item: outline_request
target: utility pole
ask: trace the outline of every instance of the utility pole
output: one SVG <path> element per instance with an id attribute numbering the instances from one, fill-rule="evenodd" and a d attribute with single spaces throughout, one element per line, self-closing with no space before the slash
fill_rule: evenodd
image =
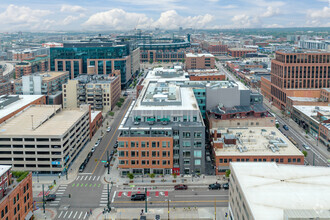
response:
<path id="1" fill-rule="evenodd" d="M 108 174 L 110 174 L 110 167 L 109 154 L 109 150 L 107 150 L 107 163 L 108 167 L 107 165 Z"/>
<path id="2" fill-rule="evenodd" d="M 215 216 L 215 220 L 216 220 L 216 199 L 215 197 L 214 203 L 215 213 L 214 211 Z"/>
<path id="3" fill-rule="evenodd" d="M 45 201 L 44 188 L 44 184 L 42 184 L 43 198 L 43 213 L 45 213 Z"/>
<path id="4" fill-rule="evenodd" d="M 147 194 L 147 187 L 145 187 L 145 192 L 146 196 L 145 203 L 145 213 L 147 213 L 147 197 L 148 199 Z"/>

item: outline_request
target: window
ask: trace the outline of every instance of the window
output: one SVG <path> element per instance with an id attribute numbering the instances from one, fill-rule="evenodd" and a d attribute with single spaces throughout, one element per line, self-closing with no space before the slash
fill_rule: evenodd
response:
<path id="1" fill-rule="evenodd" d="M 136 161 L 135 160 L 131 160 L 131 165 L 135 165 L 136 163 Z"/>
<path id="2" fill-rule="evenodd" d="M 142 157 L 145 157 L 146 156 L 146 152 L 144 151 L 142 151 Z"/>
<path id="3" fill-rule="evenodd" d="M 194 137 L 197 138 L 202 138 L 202 132 L 194 132 Z"/>
<path id="4" fill-rule="evenodd" d="M 143 165 L 147 164 L 145 162 L 145 160 L 142 160 L 141 164 Z"/>
<path id="5" fill-rule="evenodd" d="M 183 141 L 183 147 L 191 147 L 191 142 L 189 141 Z"/>
<path id="6" fill-rule="evenodd" d="M 184 159 L 184 165 L 189 165 L 190 164 L 190 160 L 188 159 Z"/>
<path id="7" fill-rule="evenodd" d="M 145 148 L 145 142 L 143 140 L 141 143 L 141 147 L 144 148 Z"/>
<path id="8" fill-rule="evenodd" d="M 283 158 L 282 159 L 281 157 L 280 162 L 283 163 Z"/>
<path id="9" fill-rule="evenodd" d="M 15 206 L 16 202 L 16 197 L 14 197 L 13 199 L 13 203 Z"/>
<path id="10" fill-rule="evenodd" d="M 135 146 L 135 142 L 133 141 L 131 141 L 131 148 L 134 148 Z"/>
<path id="11" fill-rule="evenodd" d="M 194 141 L 194 146 L 195 148 L 199 148 L 202 147 L 202 142 L 200 141 Z"/>
<path id="12" fill-rule="evenodd" d="M 198 151 L 194 151 L 194 157 L 197 158 L 201 158 L 202 156 L 202 151 L 200 150 L 196 150 Z"/>
<path id="13" fill-rule="evenodd" d="M 162 153 L 162 157 L 166 157 L 166 151 L 163 151 Z"/>
<path id="14" fill-rule="evenodd" d="M 195 165 L 201 165 L 201 160 L 200 159 L 196 159 L 195 161 Z"/>
<path id="15" fill-rule="evenodd" d="M 293 163 L 297 162 L 296 161 L 296 158 L 293 158 Z"/>
<path id="16" fill-rule="evenodd" d="M 162 141 L 162 147 L 165 148 L 166 148 L 166 141 Z"/>
<path id="17" fill-rule="evenodd" d="M 190 151 L 183 151 L 183 157 L 190 157 L 191 153 L 190 155 Z"/>
<path id="18" fill-rule="evenodd" d="M 156 157 L 156 151 L 152 151 L 152 157 Z"/>
<path id="19" fill-rule="evenodd" d="M 17 194 L 17 201 L 19 201 L 19 194 Z"/>
<path id="20" fill-rule="evenodd" d="M 190 132 L 183 132 L 183 138 L 190 138 Z"/>
<path id="21" fill-rule="evenodd" d="M 156 161 L 154 160 L 152 160 L 152 165 L 156 165 Z"/>
<path id="22" fill-rule="evenodd" d="M 135 157 L 136 153 L 135 151 L 131 151 L 131 157 Z"/>
<path id="23" fill-rule="evenodd" d="M 152 148 L 156 148 L 156 142 L 152 142 Z"/>
<path id="24" fill-rule="evenodd" d="M 166 160 L 163 160 L 162 163 L 162 165 L 166 165 L 167 164 Z"/>
<path id="25" fill-rule="evenodd" d="M 119 142 L 118 146 L 120 147 L 118 148 L 124 148 L 124 142 Z"/>
<path id="26" fill-rule="evenodd" d="M 299 159 L 298 157 L 297 162 L 300 163 L 301 161 L 300 157 Z"/>
<path id="27" fill-rule="evenodd" d="M 224 159 L 224 163 L 228 163 L 228 160 L 226 159 Z"/>
<path id="28" fill-rule="evenodd" d="M 124 157 L 125 155 L 125 151 L 119 151 L 119 157 Z"/>
<path id="29" fill-rule="evenodd" d="M 223 159 L 219 159 L 219 163 L 223 163 Z"/>

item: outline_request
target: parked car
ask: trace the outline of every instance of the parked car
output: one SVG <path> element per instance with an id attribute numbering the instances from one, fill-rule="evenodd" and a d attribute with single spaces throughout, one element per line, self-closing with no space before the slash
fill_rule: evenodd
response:
<path id="1" fill-rule="evenodd" d="M 225 189 L 228 190 L 229 188 L 229 183 L 225 183 L 221 186 Z"/>
<path id="2" fill-rule="evenodd" d="M 95 151 L 95 147 L 94 147 L 91 149 L 91 153 L 94 153 Z"/>
<path id="3" fill-rule="evenodd" d="M 109 127 L 111 126 L 107 127 L 106 131 L 109 132 L 111 131 L 111 127 Z"/>
<path id="4" fill-rule="evenodd" d="M 83 172 L 85 168 L 85 164 L 84 163 L 80 165 L 82 166 L 79 167 L 79 172 Z"/>
<path id="5" fill-rule="evenodd" d="M 114 153 L 114 151 L 113 149 L 110 153 L 110 157 L 113 157 Z"/>
<path id="6" fill-rule="evenodd" d="M 54 194 L 48 194 L 45 199 L 47 201 L 55 201 L 56 197 L 56 195 Z"/>
<path id="7" fill-rule="evenodd" d="M 181 184 L 177 185 L 175 185 L 174 188 L 176 190 L 187 190 L 188 189 L 187 185 Z"/>
<path id="8" fill-rule="evenodd" d="M 287 125 L 283 125 L 283 129 L 288 130 L 289 130 L 289 127 Z"/>
<path id="9" fill-rule="evenodd" d="M 311 149 L 308 145 L 304 144 L 302 145 L 306 150 L 310 150 Z"/>
<path id="10" fill-rule="evenodd" d="M 146 198 L 146 194 L 140 193 L 136 193 L 138 194 L 133 194 L 131 197 L 131 201 L 144 201 Z"/>
<path id="11" fill-rule="evenodd" d="M 221 189 L 221 185 L 218 183 L 213 183 L 215 184 L 210 184 L 208 188 L 209 189 L 214 190 L 215 189 L 220 190 Z"/>
<path id="12" fill-rule="evenodd" d="M 123 96 L 127 96 L 129 95 L 125 92 Z"/>
<path id="13" fill-rule="evenodd" d="M 93 152 L 89 152 L 87 156 L 90 160 L 91 156 L 92 158 Z"/>
<path id="14" fill-rule="evenodd" d="M 95 143 L 94 147 L 98 147 L 100 143 L 100 140 L 99 140 Z"/>
<path id="15" fill-rule="evenodd" d="M 119 148 L 118 147 L 118 143 L 116 142 L 114 146 L 115 149 Z"/>

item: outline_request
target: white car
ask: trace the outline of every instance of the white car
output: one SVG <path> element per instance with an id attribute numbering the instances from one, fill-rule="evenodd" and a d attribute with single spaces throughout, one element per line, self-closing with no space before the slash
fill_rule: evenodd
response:
<path id="1" fill-rule="evenodd" d="M 94 147 L 98 147 L 100 143 L 99 139 L 95 144 Z"/>
<path id="2" fill-rule="evenodd" d="M 302 145 L 306 150 L 310 150 L 311 149 L 308 145 L 304 144 Z"/>
<path id="3" fill-rule="evenodd" d="M 107 127 L 106 131 L 109 132 L 111 131 L 111 127 L 109 127 L 111 126 Z"/>

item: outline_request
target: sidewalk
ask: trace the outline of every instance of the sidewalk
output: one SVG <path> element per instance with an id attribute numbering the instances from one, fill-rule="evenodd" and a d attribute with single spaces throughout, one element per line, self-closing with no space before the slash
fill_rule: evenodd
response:
<path id="1" fill-rule="evenodd" d="M 38 197 L 38 195 L 42 194 L 42 186 L 44 183 L 44 188 L 45 192 L 50 191 L 49 193 L 51 194 L 55 192 L 61 184 L 69 184 L 75 180 L 78 174 L 78 171 L 81 164 L 85 159 L 87 155 L 91 150 L 95 143 L 101 135 L 101 131 L 103 130 L 103 134 L 106 134 L 107 121 L 109 124 L 109 126 L 112 126 L 114 119 L 118 114 L 120 109 L 116 106 L 114 110 L 114 116 L 107 116 L 103 113 L 104 117 L 103 126 L 98 129 L 98 130 L 92 138 L 77 156 L 77 157 L 69 169 L 68 176 L 67 180 L 65 175 L 61 175 L 61 178 L 57 175 L 33 175 L 32 180 L 33 184 L 33 197 Z M 57 182 L 54 185 L 54 179 Z M 126 98 L 125 102 L 128 100 Z"/>
<path id="2" fill-rule="evenodd" d="M 330 159 L 330 154 L 327 150 L 327 147 L 319 141 L 318 141 L 313 137 L 309 134 L 306 134 L 305 130 L 304 130 L 295 122 L 290 118 L 287 117 L 282 114 L 281 110 L 269 104 L 271 103 L 268 100 L 264 99 L 264 103 L 267 107 L 271 109 L 271 111 L 278 115 L 288 124 L 292 127 L 294 128 L 294 130 L 302 136 L 305 137 L 306 142 L 318 149 L 322 155 L 323 156 L 328 160 Z"/>
<path id="3" fill-rule="evenodd" d="M 190 219 L 188 220 L 197 219 L 208 219 L 210 220 L 215 219 L 215 207 L 200 207 L 194 208 L 196 207 L 175 208 L 170 205 L 169 214 L 169 219 Z M 118 220 L 123 219 L 140 219 L 141 208 L 126 208 L 114 209 L 109 213 L 103 213 L 103 209 L 99 208 L 93 210 L 93 215 L 88 219 L 93 220 L 105 220 L 114 219 Z M 160 219 L 168 219 L 168 208 L 149 208 L 147 214 L 144 213 L 147 219 L 155 219 L 155 215 L 160 215 Z M 228 207 L 216 207 L 216 220 L 223 220 L 227 219 L 225 216 L 226 212 L 228 212 Z"/>
<path id="4" fill-rule="evenodd" d="M 47 208 L 45 209 L 45 213 L 43 213 L 42 204 L 40 208 L 39 206 L 38 209 L 34 211 L 34 218 L 37 220 L 45 220 L 54 219 L 56 215 L 57 214 L 56 209 Z"/>
<path id="5" fill-rule="evenodd" d="M 118 163 L 117 152 L 114 158 L 111 162 L 110 167 L 110 174 L 105 173 L 101 180 L 103 184 L 112 183 L 117 186 L 128 185 L 151 186 L 149 185 L 162 186 L 173 186 L 178 184 L 197 185 L 205 185 L 217 182 L 220 183 L 224 183 L 229 182 L 222 176 L 218 176 L 214 175 L 210 176 L 204 175 L 200 175 L 200 177 L 188 175 L 183 176 L 179 175 L 175 178 L 171 175 L 168 174 L 163 176 L 157 174 L 155 178 L 151 178 L 147 175 L 142 176 L 140 175 L 135 175 L 132 183 L 129 178 L 121 176 L 120 172 L 118 168 Z M 155 182 L 151 183 L 152 179 Z M 174 179 L 177 182 L 173 182 Z"/>

